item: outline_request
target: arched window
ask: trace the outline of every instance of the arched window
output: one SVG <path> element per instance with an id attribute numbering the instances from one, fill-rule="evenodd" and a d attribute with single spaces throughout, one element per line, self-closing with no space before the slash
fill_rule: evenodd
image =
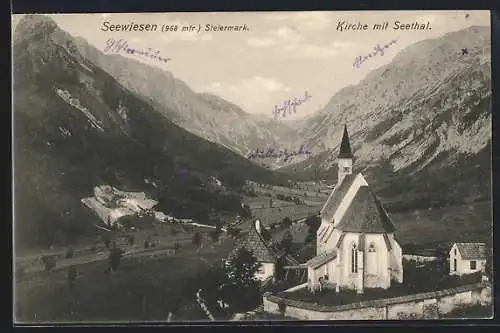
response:
<path id="1" fill-rule="evenodd" d="M 368 252 L 376 252 L 375 248 L 375 244 L 373 242 L 371 243 L 370 244 L 368 250 Z"/>
<path id="2" fill-rule="evenodd" d="M 351 252 L 351 272 L 353 273 L 357 273 L 358 269 L 358 252 L 356 244 L 353 244 Z"/>

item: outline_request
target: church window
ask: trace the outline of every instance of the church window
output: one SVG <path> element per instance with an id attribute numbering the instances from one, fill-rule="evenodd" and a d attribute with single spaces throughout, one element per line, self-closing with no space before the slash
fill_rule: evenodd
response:
<path id="1" fill-rule="evenodd" d="M 454 254 L 456 257 L 457 253 L 457 250 L 455 248 L 454 250 Z"/>
<path id="2" fill-rule="evenodd" d="M 370 243 L 369 247 L 368 252 L 376 252 L 375 249 L 375 245 L 374 243 Z"/>
<path id="3" fill-rule="evenodd" d="M 471 270 L 475 270 L 476 268 L 476 261 L 470 261 L 470 268 Z"/>
<path id="4" fill-rule="evenodd" d="M 351 252 L 351 272 L 353 273 L 357 273 L 358 271 L 358 252 L 356 244 L 353 244 Z"/>
<path id="5" fill-rule="evenodd" d="M 343 168 L 344 172 L 349 172 L 350 170 L 350 168 L 349 167 L 345 167 Z"/>

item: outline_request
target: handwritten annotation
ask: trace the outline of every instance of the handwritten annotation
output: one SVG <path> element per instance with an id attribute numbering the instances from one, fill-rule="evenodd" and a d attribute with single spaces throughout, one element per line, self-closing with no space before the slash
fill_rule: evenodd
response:
<path id="1" fill-rule="evenodd" d="M 267 152 L 262 148 L 258 148 L 247 156 L 248 159 L 265 158 L 283 158 L 284 162 L 288 162 L 289 158 L 297 155 L 313 155 L 312 151 L 308 150 L 305 150 L 303 145 L 301 145 L 298 151 L 289 151 L 285 149 L 277 151 L 273 148 L 267 148 Z"/>
<path id="2" fill-rule="evenodd" d="M 159 56 L 160 51 L 158 49 L 155 53 L 150 47 L 147 51 L 140 51 L 134 48 L 130 48 L 126 40 L 121 39 L 117 40 L 111 38 L 106 41 L 106 46 L 104 49 L 104 53 L 118 53 L 122 51 L 128 54 L 139 55 L 153 59 L 156 59 L 160 61 L 167 62 L 171 60 L 171 58 L 163 58 Z"/>
<path id="3" fill-rule="evenodd" d="M 281 112 L 283 112 L 282 116 L 286 118 L 286 112 L 288 111 L 289 116 L 292 112 L 296 114 L 296 106 L 301 104 L 310 98 L 313 97 L 309 95 L 307 91 L 305 91 L 304 97 L 303 99 L 295 97 L 291 101 L 289 98 L 286 102 L 285 100 L 281 105 L 274 105 L 273 110 L 273 115 L 276 120 L 279 116 Z"/>
<path id="4" fill-rule="evenodd" d="M 389 46 L 397 42 L 397 40 L 398 39 L 390 41 L 387 45 L 386 43 L 382 48 L 379 43 L 374 47 L 374 51 L 363 57 L 364 56 L 359 56 L 355 58 L 353 65 L 353 67 L 359 68 L 361 64 L 367 60 L 367 59 L 375 56 L 380 53 L 380 56 L 384 56 L 385 52 L 383 51 L 388 48 L 389 48 Z"/>

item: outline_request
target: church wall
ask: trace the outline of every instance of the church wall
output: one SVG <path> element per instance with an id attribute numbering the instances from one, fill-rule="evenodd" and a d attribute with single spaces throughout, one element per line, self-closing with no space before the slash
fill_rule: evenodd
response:
<path id="1" fill-rule="evenodd" d="M 335 249 L 336 244 L 340 236 L 340 232 L 336 229 L 334 229 L 332 224 L 330 224 L 330 227 L 324 236 L 321 241 L 317 238 L 317 245 L 321 248 L 321 252 L 317 252 L 317 255 L 324 252 L 330 252 Z"/>
<path id="2" fill-rule="evenodd" d="M 366 181 L 362 175 L 358 174 L 353 182 L 353 183 L 345 195 L 343 199 L 338 208 L 334 214 L 335 226 L 341 220 L 353 199 L 359 188 L 359 187 L 368 185 Z"/>
<path id="3" fill-rule="evenodd" d="M 358 273 L 351 272 L 351 260 L 352 256 L 351 254 L 352 244 L 355 243 L 358 245 L 359 238 L 359 234 L 355 233 L 345 233 L 345 235 L 339 250 L 340 254 L 340 279 L 342 280 L 338 281 L 341 288 L 356 289 L 358 282 L 359 275 L 361 272 L 358 268 Z"/>
<path id="4" fill-rule="evenodd" d="M 383 234 L 366 234 L 365 239 L 365 250 L 364 254 L 365 256 L 364 279 L 365 277 L 364 286 L 366 288 L 386 288 L 390 287 L 390 275 L 389 270 L 390 254 L 387 250 Z M 375 252 L 370 252 L 370 245 L 373 245 Z"/>
<path id="5" fill-rule="evenodd" d="M 394 234 L 390 233 L 392 234 L 388 234 L 389 239 L 392 247 L 390 262 L 391 272 L 391 279 L 398 283 L 403 283 L 403 268 L 402 257 L 403 259 L 402 249 L 398 242 L 394 239 Z"/>

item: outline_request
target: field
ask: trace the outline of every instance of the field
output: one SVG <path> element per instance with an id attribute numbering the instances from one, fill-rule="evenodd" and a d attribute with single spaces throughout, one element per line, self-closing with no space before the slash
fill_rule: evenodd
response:
<path id="1" fill-rule="evenodd" d="M 198 253 L 193 245 L 188 243 L 181 245 L 180 253 L 150 258 L 151 253 L 126 257 L 123 258 L 118 270 L 111 273 L 104 273 L 109 264 L 104 260 L 86 263 L 76 266 L 77 274 L 73 289 L 69 287 L 66 281 L 66 270 L 62 269 L 49 273 L 42 272 L 27 274 L 15 285 L 15 316 L 17 322 L 69 322 L 74 321 L 85 322 L 124 321 L 166 321 L 169 312 L 177 313 L 180 301 L 192 295 L 181 295 L 184 281 L 205 270 L 219 258 L 227 256 L 233 245 L 229 238 L 220 245 L 207 246 Z M 155 254 L 162 250 L 154 250 Z M 177 319 L 183 319 L 181 314 Z"/>
<path id="2" fill-rule="evenodd" d="M 228 238 L 220 244 L 212 242 L 208 235 L 212 229 L 180 225 L 158 225 L 155 229 L 135 232 L 133 246 L 126 242 L 131 233 L 121 233 L 114 239 L 126 252 L 118 271 L 108 274 L 103 271 L 108 267 L 107 253 L 101 240 L 94 240 L 85 245 L 75 247 L 75 258 L 63 259 L 64 248 L 54 249 L 45 253 L 59 256 L 55 270 L 51 273 L 40 272 L 42 267 L 37 259 L 41 253 L 16 257 L 16 269 L 24 268 L 24 273 L 15 285 L 15 313 L 17 322 L 61 322 L 76 321 L 80 322 L 113 321 L 165 321 L 171 311 L 177 320 L 206 319 L 194 310 L 179 310 L 179 304 L 187 297 L 181 293 L 185 281 L 204 271 L 216 260 L 227 256 L 234 244 L 232 239 Z M 492 224 L 490 202 L 486 202 L 454 207 L 390 214 L 397 228 L 397 235 L 402 245 L 413 244 L 422 247 L 433 247 L 460 240 L 479 241 L 488 241 L 491 237 Z M 244 202 L 253 204 L 252 218 L 237 226 L 245 233 L 255 218 L 260 218 L 265 226 L 280 222 L 286 217 L 295 220 L 317 214 L 322 205 L 311 206 L 273 201 L 273 208 L 269 208 L 269 196 L 245 197 Z M 191 241 L 195 230 L 201 231 L 205 245 L 198 254 Z M 76 266 L 77 276 L 72 290 L 66 283 L 67 266 Z M 181 251 L 175 255 L 170 252 L 176 240 L 181 244 Z M 279 239 L 284 231 L 278 228 L 272 231 L 274 239 Z M 147 240 L 154 242 L 154 248 L 145 249 L 143 243 Z M 304 236 L 307 232 L 305 228 L 296 231 Z M 191 312 L 188 319 L 185 312 Z"/>
<path id="3" fill-rule="evenodd" d="M 480 241 L 488 243 L 491 242 L 493 224 L 491 202 L 483 202 L 465 205 L 446 207 L 440 209 L 424 210 L 418 210 L 411 212 L 394 214 L 390 214 L 397 229 L 396 234 L 402 245 L 409 244 L 414 244 L 423 247 L 433 247 L 461 241 Z"/>

